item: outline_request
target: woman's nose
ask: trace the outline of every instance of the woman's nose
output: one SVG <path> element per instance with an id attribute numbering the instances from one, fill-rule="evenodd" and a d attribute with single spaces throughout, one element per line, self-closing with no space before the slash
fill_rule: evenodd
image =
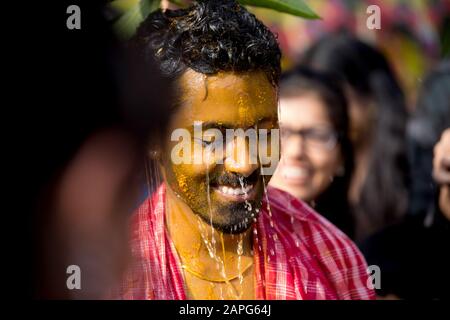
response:
<path id="1" fill-rule="evenodd" d="M 283 157 L 292 158 L 300 158 L 305 154 L 306 150 L 306 142 L 303 136 L 299 135 L 294 135 L 282 141 L 282 153 Z"/>

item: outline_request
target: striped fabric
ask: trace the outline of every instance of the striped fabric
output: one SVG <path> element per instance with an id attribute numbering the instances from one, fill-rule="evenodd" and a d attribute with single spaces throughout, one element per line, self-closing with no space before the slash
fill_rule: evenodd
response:
<path id="1" fill-rule="evenodd" d="M 263 204 L 259 218 L 253 227 L 253 247 L 255 263 L 255 296 L 259 299 L 374 299 L 374 291 L 367 287 L 367 266 L 361 254 L 351 240 L 324 218 L 313 211 L 310 207 L 283 191 L 269 187 L 267 200 Z M 131 225 L 132 230 L 131 245 L 134 262 L 126 274 L 119 292 L 119 297 L 123 299 L 146 299 L 169 300 L 186 299 L 183 276 L 179 258 L 165 227 L 165 186 L 161 185 L 151 198 L 148 198 L 134 214 Z"/>

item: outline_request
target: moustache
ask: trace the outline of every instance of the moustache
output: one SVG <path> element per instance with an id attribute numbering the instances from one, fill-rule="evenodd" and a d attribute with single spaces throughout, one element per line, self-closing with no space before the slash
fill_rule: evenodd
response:
<path id="1" fill-rule="evenodd" d="M 240 174 L 229 172 L 224 172 L 211 182 L 211 184 L 216 185 L 226 185 L 235 188 L 241 187 L 242 185 L 245 187 L 249 185 L 255 185 L 258 180 L 258 179 L 261 175 L 260 170 L 255 170 L 250 176 L 246 177 Z"/>

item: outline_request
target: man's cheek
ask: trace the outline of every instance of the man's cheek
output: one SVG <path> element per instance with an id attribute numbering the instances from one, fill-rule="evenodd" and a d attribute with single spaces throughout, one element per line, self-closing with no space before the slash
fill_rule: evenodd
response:
<path id="1" fill-rule="evenodd" d="M 200 164 L 198 165 L 172 165 L 172 169 L 178 179 L 183 181 L 187 181 L 188 183 L 195 184 L 201 183 L 207 181 L 208 173 L 211 174 L 211 171 L 214 169 L 215 165 L 211 165 L 211 168 L 205 164 Z"/>
<path id="2" fill-rule="evenodd" d="M 171 186 L 176 186 L 172 189 L 178 190 L 187 200 L 193 201 L 196 197 L 200 197 L 207 192 L 206 183 L 206 178 L 199 168 L 196 168 L 192 166 L 179 165 L 177 166 L 172 166 L 173 177 L 173 181 L 170 181 Z"/>
<path id="3" fill-rule="evenodd" d="M 176 184 L 177 189 L 184 193 L 188 191 L 188 183 L 189 179 L 188 175 L 184 174 L 183 171 L 178 168 L 174 168 L 174 179 L 175 180 L 171 181 L 172 186 L 174 184 Z"/>
<path id="4" fill-rule="evenodd" d="M 206 175 L 207 171 L 211 172 L 215 168 L 219 161 L 212 155 L 206 152 L 200 151 L 195 151 L 187 155 L 183 150 L 174 150 L 178 147 L 175 147 L 175 149 L 172 149 L 169 160 L 172 167 L 177 168 L 182 168 L 177 170 L 189 172 L 190 175 L 198 176 L 199 175 Z"/>

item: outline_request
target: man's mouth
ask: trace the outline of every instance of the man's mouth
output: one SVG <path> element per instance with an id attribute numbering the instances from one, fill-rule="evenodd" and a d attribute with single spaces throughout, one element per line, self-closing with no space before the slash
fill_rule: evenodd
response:
<path id="1" fill-rule="evenodd" d="M 242 187 L 233 187 L 224 185 L 220 185 L 214 188 L 214 190 L 220 195 L 225 198 L 230 199 L 228 200 L 241 201 L 250 200 L 254 198 L 256 193 L 255 190 L 256 190 L 255 185 L 249 185 Z"/>
<path id="2" fill-rule="evenodd" d="M 211 184 L 211 188 L 222 198 L 233 201 L 241 201 L 252 200 L 256 197 L 257 189 L 259 179 L 259 172 L 255 171 L 253 174 L 247 177 L 239 176 L 235 174 L 227 173 L 218 178 L 215 182 Z"/>

